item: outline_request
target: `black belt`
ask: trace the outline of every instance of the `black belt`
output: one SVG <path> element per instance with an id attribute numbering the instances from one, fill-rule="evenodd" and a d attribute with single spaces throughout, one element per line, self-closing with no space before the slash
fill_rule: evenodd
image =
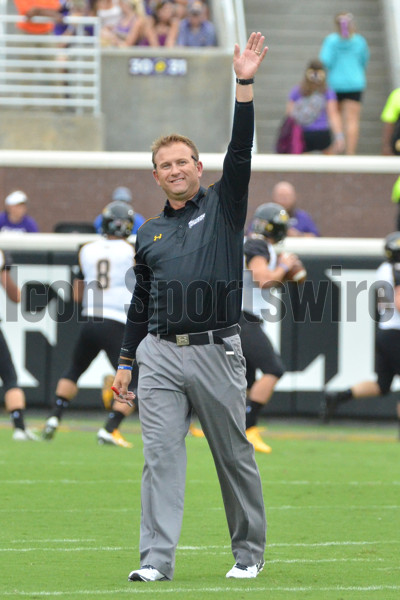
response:
<path id="1" fill-rule="evenodd" d="M 175 343 L 179 346 L 198 345 L 206 345 L 212 343 L 209 338 L 211 337 L 214 344 L 224 344 L 224 345 L 228 353 L 234 353 L 229 343 L 229 349 L 223 339 L 240 333 L 240 326 L 236 324 L 226 328 L 214 330 L 207 332 L 195 333 L 179 334 L 175 335 L 171 334 L 154 334 L 157 338 Z"/>

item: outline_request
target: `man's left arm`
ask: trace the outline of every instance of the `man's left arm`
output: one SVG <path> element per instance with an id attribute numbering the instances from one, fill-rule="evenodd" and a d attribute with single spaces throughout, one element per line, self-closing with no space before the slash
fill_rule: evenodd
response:
<path id="1" fill-rule="evenodd" d="M 226 202 L 226 207 L 231 211 L 235 204 L 239 204 L 239 211 L 244 213 L 239 219 L 242 223 L 237 223 L 238 215 L 232 215 L 233 225 L 243 227 L 247 205 L 247 193 L 251 169 L 251 153 L 253 141 L 254 127 L 253 86 L 255 75 L 268 50 L 264 45 L 265 37 L 258 33 L 252 32 L 241 55 L 238 44 L 235 45 L 233 63 L 236 79 L 236 98 L 231 140 L 224 160 L 223 175 L 221 181 L 221 199 Z M 240 206 L 245 210 L 240 211 Z"/>

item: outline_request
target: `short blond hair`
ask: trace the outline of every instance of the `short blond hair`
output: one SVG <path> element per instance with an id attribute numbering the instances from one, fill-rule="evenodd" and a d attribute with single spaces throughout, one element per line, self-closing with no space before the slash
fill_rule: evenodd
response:
<path id="1" fill-rule="evenodd" d="M 156 168 L 155 157 L 158 151 L 163 147 L 169 146 L 175 143 L 182 143 L 188 146 L 191 150 L 193 154 L 193 158 L 197 161 L 199 160 L 199 153 L 197 148 L 194 142 L 189 138 L 185 136 L 178 134 L 172 134 L 165 136 L 161 136 L 154 141 L 151 146 L 152 156 L 152 160 L 154 168 Z"/>

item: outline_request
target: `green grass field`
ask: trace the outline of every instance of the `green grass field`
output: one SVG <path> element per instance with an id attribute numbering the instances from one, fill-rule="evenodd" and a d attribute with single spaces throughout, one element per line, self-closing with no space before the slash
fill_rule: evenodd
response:
<path id="1" fill-rule="evenodd" d="M 216 475 L 206 440 L 188 437 L 188 468 L 184 523 L 177 556 L 174 582 L 128 583 L 126 574 L 139 566 L 138 549 L 142 448 L 138 420 L 132 419 L 124 425 L 123 432 L 134 445 L 133 449 L 97 446 L 94 435 L 103 420 L 103 414 L 89 418 L 68 416 L 52 443 L 13 443 L 7 416 L 3 413 L 0 420 L 0 511 L 1 525 L 0 548 L 0 598 L 111 599 L 122 599 L 133 595 L 147 598 L 183 600 L 226 599 L 278 600 L 305 599 L 331 600 L 352 599 L 397 600 L 400 596 L 400 447 L 395 426 L 306 425 L 293 422 L 272 422 L 263 436 L 274 447 L 271 455 L 257 455 L 264 491 L 268 522 L 268 539 L 265 570 L 254 580 L 227 580 L 224 575 L 234 563 Z M 30 418 L 33 427 L 44 422 Z"/>

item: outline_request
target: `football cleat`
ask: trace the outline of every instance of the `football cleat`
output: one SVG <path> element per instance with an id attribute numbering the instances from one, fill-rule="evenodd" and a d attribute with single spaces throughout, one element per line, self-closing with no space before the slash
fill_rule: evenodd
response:
<path id="1" fill-rule="evenodd" d="M 205 435 L 202 429 L 200 428 L 195 427 L 193 423 L 191 423 L 189 427 L 189 433 L 194 437 L 200 438 L 204 438 L 205 436 Z"/>
<path id="2" fill-rule="evenodd" d="M 45 426 L 42 432 L 42 438 L 46 440 L 50 440 L 53 439 L 59 425 L 59 419 L 55 416 L 51 416 L 53 417 L 48 418 L 45 424 Z"/>
<path id="3" fill-rule="evenodd" d="M 132 448 L 133 444 L 127 441 L 121 434 L 117 428 L 112 433 L 108 432 L 105 428 L 101 428 L 97 433 L 97 437 L 98 443 L 102 445 L 105 444 L 109 444 L 118 446 L 126 448 Z"/>
<path id="4" fill-rule="evenodd" d="M 104 406 L 106 410 L 111 410 L 112 405 L 114 400 L 114 394 L 111 388 L 113 384 L 114 380 L 114 375 L 106 375 L 103 379 L 102 394 L 102 398 Z"/>
<path id="5" fill-rule="evenodd" d="M 236 563 L 230 571 L 226 574 L 226 578 L 255 578 L 263 570 L 264 564 L 264 560 L 260 560 L 258 563 L 252 566 L 245 566 L 240 563 Z"/>
<path id="6" fill-rule="evenodd" d="M 262 439 L 260 435 L 259 430 L 256 426 L 252 426 L 246 430 L 246 434 L 248 441 L 252 443 L 254 447 L 255 451 L 268 454 L 272 452 L 272 448 L 265 443 Z"/>
<path id="7" fill-rule="evenodd" d="M 39 436 L 38 436 L 30 430 L 28 429 L 24 429 L 16 428 L 13 433 L 12 439 L 15 441 L 41 441 Z"/>
<path id="8" fill-rule="evenodd" d="M 165 576 L 155 568 L 150 565 L 146 565 L 137 570 L 131 571 L 128 577 L 128 581 L 141 581 L 145 582 L 152 581 L 166 581 L 168 578 Z"/>

